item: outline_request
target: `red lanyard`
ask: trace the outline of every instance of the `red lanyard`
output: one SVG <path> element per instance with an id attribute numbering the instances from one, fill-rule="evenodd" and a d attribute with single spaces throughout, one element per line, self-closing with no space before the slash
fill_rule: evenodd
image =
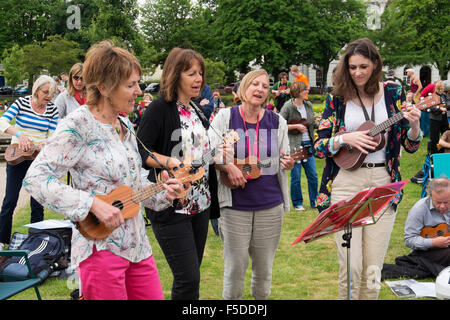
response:
<path id="1" fill-rule="evenodd" d="M 259 153 L 259 145 L 258 141 L 259 135 L 259 115 L 258 113 L 257 122 L 255 136 L 255 137 L 253 145 L 253 154 L 256 154 L 258 160 L 260 160 Z M 249 157 L 250 155 L 251 157 L 252 153 L 250 146 L 250 142 L 245 119 L 244 113 L 241 105 L 240 104 L 239 109 L 240 113 L 243 120 L 246 138 L 247 143 L 248 147 Z"/>

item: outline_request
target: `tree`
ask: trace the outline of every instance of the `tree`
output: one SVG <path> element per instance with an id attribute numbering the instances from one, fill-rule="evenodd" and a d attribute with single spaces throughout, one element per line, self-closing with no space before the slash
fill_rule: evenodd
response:
<path id="1" fill-rule="evenodd" d="M 62 72 L 68 72 L 73 65 L 74 64 L 81 61 L 80 57 L 82 56 L 83 52 L 79 47 L 77 43 L 72 41 L 67 40 L 63 38 L 59 35 L 55 36 L 50 36 L 44 43 L 42 49 L 43 49 L 42 53 L 45 62 L 44 65 L 49 74 L 54 75 L 58 75 Z"/>
<path id="2" fill-rule="evenodd" d="M 225 66 L 223 62 L 215 62 L 207 58 L 205 59 L 206 77 L 206 81 L 210 86 L 213 84 L 224 84 L 225 74 Z"/>
<path id="3" fill-rule="evenodd" d="M 345 1 L 337 0 L 313 0 L 303 1 L 299 0 L 298 6 L 303 8 L 301 15 L 297 20 L 294 34 L 298 34 L 301 40 L 296 43 L 295 52 L 292 52 L 293 62 L 301 62 L 305 64 L 311 64 L 320 69 L 325 77 L 325 83 L 330 63 L 339 58 L 339 54 L 346 44 L 362 36 L 366 31 L 366 7 L 363 2 L 356 0 L 349 0 Z M 299 25 L 307 26 L 300 30 Z"/>
<path id="4" fill-rule="evenodd" d="M 287 48 L 294 43 L 289 32 L 292 28 L 291 18 L 293 18 L 293 12 L 286 1 L 280 0 L 269 1 L 259 0 L 242 1 L 234 0 L 219 0 L 215 17 L 214 27 L 216 31 L 215 38 L 218 44 L 219 57 L 227 66 L 245 73 L 249 70 L 250 61 L 270 68 L 275 65 L 282 65 L 286 63 L 289 54 Z"/>
<path id="5" fill-rule="evenodd" d="M 63 0 L 29 0 L 25 1 L 7 0 L 0 0 L 1 21 L 0 26 L 0 53 L 6 48 L 9 48 L 16 44 L 22 45 L 34 43 L 35 42 L 40 43 L 44 41 L 48 35 L 56 34 L 55 22 L 59 21 L 57 8 L 60 8 Z"/>
<path id="6" fill-rule="evenodd" d="M 391 2 L 382 15 L 382 29 L 377 34 L 377 38 L 381 53 L 385 62 L 391 66 L 409 65 L 430 63 L 435 65 L 439 72 L 441 79 L 447 79 L 450 68 L 450 3 L 445 0 L 425 0 L 419 1 L 397 0 Z"/>
<path id="7" fill-rule="evenodd" d="M 144 51 L 144 46 L 137 27 L 137 20 L 139 13 L 139 7 L 136 0 L 94 0 L 94 4 L 98 7 L 98 14 L 92 18 L 92 23 L 89 29 L 88 34 L 90 40 L 92 44 L 106 39 L 111 39 L 116 44 L 124 47 L 136 55 L 140 55 Z"/>
<path id="8" fill-rule="evenodd" d="M 191 40 L 192 36 L 189 26 L 192 15 L 192 8 L 190 0 L 147 0 L 144 4 L 142 11 L 142 19 L 141 21 L 143 33 L 148 45 L 155 48 L 155 55 L 151 57 L 149 63 L 157 64 L 163 64 L 168 54 L 172 48 L 177 47 L 192 48 L 192 44 Z"/>
<path id="9" fill-rule="evenodd" d="M 15 87 L 19 82 L 26 78 L 26 74 L 23 73 L 22 63 L 24 54 L 22 49 L 17 44 L 9 49 L 5 49 L 2 61 L 4 69 L 4 74 L 6 81 L 11 87 Z"/>
<path id="10" fill-rule="evenodd" d="M 290 1 L 278 0 L 272 1 L 254 0 L 248 1 L 226 0 L 217 0 L 217 10 L 214 25 L 217 32 L 216 37 L 219 44 L 220 59 L 233 68 L 243 72 L 248 71 L 250 62 L 260 65 L 272 73 L 277 74 L 282 70 L 287 70 L 291 64 L 312 64 L 321 69 L 325 75 L 331 61 L 337 58 L 341 49 L 349 42 L 366 30 L 365 23 L 365 6 L 363 2 L 358 0 L 294 0 Z"/>
<path id="11" fill-rule="evenodd" d="M 39 75 L 46 67 L 46 56 L 42 47 L 36 44 L 29 44 L 22 47 L 23 53 L 23 58 L 21 63 L 22 69 L 22 73 L 27 74 L 28 80 L 28 88 L 30 93 L 32 86 L 35 77 Z"/>

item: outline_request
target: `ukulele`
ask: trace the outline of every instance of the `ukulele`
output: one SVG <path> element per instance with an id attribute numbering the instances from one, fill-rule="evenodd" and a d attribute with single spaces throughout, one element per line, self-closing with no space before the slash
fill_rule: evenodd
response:
<path id="1" fill-rule="evenodd" d="M 271 158 L 260 161 L 258 161 L 257 157 L 251 156 L 242 159 L 234 158 L 234 164 L 242 173 L 244 177 L 248 180 L 256 179 L 260 177 L 262 168 L 267 168 L 271 167 L 274 163 L 279 161 L 280 158 Z M 300 147 L 292 152 L 290 155 L 295 161 L 299 161 L 308 158 L 311 154 L 308 147 Z M 227 187 L 231 189 L 235 189 L 236 188 L 231 182 L 228 177 L 228 174 L 224 171 L 220 171 L 220 176 L 223 184 Z"/>
<path id="2" fill-rule="evenodd" d="M 384 133 L 386 129 L 404 118 L 404 111 L 401 111 L 378 125 L 371 121 L 364 122 L 356 131 L 361 131 L 370 130 L 368 134 L 370 137 L 374 137 L 378 145 L 375 150 L 369 152 L 374 152 L 382 149 L 385 144 L 385 138 Z M 333 157 L 336 164 L 342 169 L 353 170 L 359 168 L 367 155 L 347 144 L 341 147 L 337 153 Z M 425 98 L 415 105 L 421 111 L 428 109 L 436 105 L 440 104 L 440 97 L 436 95 L 432 95 Z M 335 136 L 341 135 L 346 133 L 344 130 L 335 134 Z"/>
<path id="3" fill-rule="evenodd" d="M 186 160 L 181 163 L 179 167 L 175 167 L 170 170 L 169 175 L 174 177 L 181 181 L 185 177 L 190 177 L 188 183 L 183 183 L 183 191 L 179 194 L 177 198 L 181 199 L 185 198 L 188 194 L 190 188 L 191 182 L 194 182 L 200 179 L 204 176 L 205 171 L 204 167 L 210 163 L 213 159 L 216 154 L 216 151 L 219 146 L 215 147 L 203 155 L 200 161 L 195 161 Z M 223 139 L 224 144 L 236 144 L 239 140 L 239 134 L 234 130 L 229 131 Z M 161 174 L 158 175 L 158 180 L 162 180 Z"/>
<path id="4" fill-rule="evenodd" d="M 118 187 L 106 195 L 95 195 L 95 197 L 102 200 L 115 207 L 120 208 L 122 214 L 125 219 L 133 218 L 139 213 L 140 207 L 140 202 L 155 194 L 165 190 L 162 181 L 160 181 L 136 191 L 129 187 L 124 185 Z M 75 225 L 79 232 L 87 239 L 103 239 L 110 235 L 114 230 L 109 228 L 92 213 L 90 211 L 84 220 L 76 222 Z M 178 178 L 181 183 L 189 183 L 193 176 L 188 175 Z"/>
<path id="5" fill-rule="evenodd" d="M 296 120 L 292 120 L 287 123 L 290 124 L 301 124 L 307 127 L 313 122 L 311 121 L 309 121 L 305 118 L 301 118 L 303 119 Z M 302 133 L 297 129 L 290 129 L 289 132 L 291 134 L 298 135 L 296 134 Z"/>
<path id="6" fill-rule="evenodd" d="M 450 226 L 445 223 L 441 223 L 436 226 L 432 227 L 424 227 L 421 232 L 420 235 L 425 238 L 433 238 L 441 236 L 446 237 L 450 236 Z"/>
<path id="7" fill-rule="evenodd" d="M 10 144 L 7 148 L 5 152 L 5 160 L 11 165 L 16 165 L 26 160 L 34 160 L 38 154 L 39 153 L 37 145 L 34 145 L 27 151 L 26 152 L 19 148 L 19 144 L 15 143 L 14 144 Z"/>

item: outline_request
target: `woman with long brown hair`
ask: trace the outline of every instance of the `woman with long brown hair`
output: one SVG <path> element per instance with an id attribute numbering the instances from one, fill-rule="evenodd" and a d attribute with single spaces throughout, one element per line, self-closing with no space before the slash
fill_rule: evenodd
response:
<path id="1" fill-rule="evenodd" d="M 382 84 L 382 59 L 372 41 L 365 37 L 348 44 L 334 73 L 334 87 L 333 94 L 327 97 L 325 106 L 314 144 L 317 157 L 326 159 L 317 201 L 319 211 L 325 210 L 332 204 L 366 188 L 378 186 L 401 180 L 399 162 L 401 145 L 408 152 L 412 153 L 418 150 L 422 136 L 419 123 L 420 111 L 413 106 L 404 106 L 405 94 L 401 86 L 390 83 Z M 377 299 L 380 287 L 380 275 L 396 214 L 396 208 L 401 199 L 401 193 L 386 209 L 376 224 L 353 229 L 351 243 L 351 297 L 355 299 Z M 386 144 L 380 149 L 374 137 L 369 136 L 369 130 L 357 131 L 360 125 L 369 120 L 378 124 L 386 120 L 399 112 L 403 112 L 404 118 L 387 129 L 385 134 Z M 340 168 L 333 158 L 341 148 L 355 148 L 366 156 L 360 168 L 349 170 Z M 339 266 L 339 298 L 343 299 L 347 297 L 347 250 L 341 245 L 343 232 L 337 232 L 335 236 Z"/>
<path id="2" fill-rule="evenodd" d="M 154 182 L 162 165 L 172 168 L 179 168 L 182 161 L 190 159 L 199 160 L 211 149 L 208 135 L 205 126 L 208 121 L 192 100 L 200 95 L 205 84 L 206 77 L 204 60 L 200 53 L 190 49 L 174 48 L 169 54 L 164 64 L 159 93 L 160 97 L 152 102 L 145 112 L 141 120 L 138 131 L 138 137 L 143 143 L 139 149 L 145 169 L 150 170 L 150 179 Z M 152 228 L 170 266 L 174 277 L 172 288 L 172 299 L 199 299 L 200 271 L 208 230 L 211 201 L 211 194 L 208 181 L 209 175 L 209 167 L 205 166 L 205 175 L 197 181 L 193 182 L 186 197 L 182 200 L 178 200 L 177 205 L 163 211 L 153 210 L 146 210 L 147 214 L 151 221 Z M 150 156 L 150 150 L 157 160 Z"/>

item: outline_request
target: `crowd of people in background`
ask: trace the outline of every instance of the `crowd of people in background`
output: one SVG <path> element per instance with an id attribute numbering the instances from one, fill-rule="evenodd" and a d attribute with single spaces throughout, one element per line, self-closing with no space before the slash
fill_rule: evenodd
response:
<path id="1" fill-rule="evenodd" d="M 32 93 L 13 102 L 0 119 L 0 130 L 12 136 L 11 143 L 17 143 L 25 151 L 36 148 L 38 152 L 36 159 L 23 161 L 20 165 L 7 164 L 6 191 L 0 214 L 0 251 L 11 242 L 12 218 L 22 184 L 31 195 L 31 223 L 44 220 L 44 207 L 50 208 L 74 222 L 81 221 L 90 213 L 113 231 L 106 238 L 93 240 L 74 229 L 71 261 L 79 270 L 84 299 L 164 299 L 152 249 L 146 235 L 145 216 L 173 274 L 171 300 L 195 300 L 200 298 L 201 269 L 210 221 L 214 232 L 222 240 L 224 265 L 222 295 L 224 299 L 241 299 L 248 262 L 252 260 L 252 297 L 264 300 L 270 295 L 273 263 L 280 240 L 284 213 L 313 209 L 322 212 L 334 204 L 363 189 L 401 181 L 400 166 L 401 150 L 411 153 L 418 151 L 424 136 L 430 136 L 429 153 L 450 152 L 448 81 L 437 81 L 424 87 L 412 68 L 405 71 L 411 82 L 408 89 L 389 68 L 383 78 L 383 60 L 371 39 L 363 38 L 348 44 L 333 74 L 333 91 L 325 97 L 323 112 L 319 116 L 310 100 L 310 82 L 297 65 L 279 73 L 276 82 L 271 86 L 268 71 L 260 69 L 241 74 L 232 91 L 232 102 L 226 103 L 221 93 L 207 84 L 205 61 L 200 53 L 190 49 L 174 48 L 165 60 L 158 94 L 142 93 L 139 84 L 142 71 L 140 63 L 133 54 L 106 41 L 94 45 L 87 53 L 85 61 L 54 77 L 39 76 L 34 83 Z M 334 233 L 339 267 L 339 299 L 345 299 L 349 292 L 347 274 L 351 274 L 350 290 L 353 299 L 378 299 L 379 286 L 368 287 L 371 266 L 377 266 L 381 271 L 401 198 L 400 194 L 387 208 L 377 223 L 353 231 L 351 270 L 347 270 L 346 249 L 341 245 L 343 231 Z M 440 239 L 432 243 L 418 238 L 419 226 L 409 223 L 427 210 L 441 213 L 429 221 L 450 221 L 448 179 L 442 176 L 438 182 L 430 184 L 430 196 L 412 208 L 405 229 L 405 244 L 414 249 L 449 246 L 448 239 Z M 124 218 L 119 209 L 95 196 L 112 192 L 121 185 L 138 188 L 161 185 L 161 191 L 142 200 L 144 207 L 132 218 Z M 357 130 L 367 121 L 379 124 L 401 112 L 405 116 L 385 133 L 385 144 L 381 145 L 365 130 Z M 341 169 L 333 157 L 344 148 L 358 149 L 366 160 L 355 170 Z M 431 112 L 419 111 L 414 105 L 430 94 L 441 96 L 441 106 Z M 242 160 L 269 163 L 256 178 L 252 178 L 237 164 Z M 190 168 L 189 175 L 201 170 L 202 178 L 183 184 L 182 168 Z M 302 167 L 306 175 L 309 204 L 305 206 L 301 182 Z M 230 130 L 236 131 L 241 139 L 235 144 L 222 140 Z M 320 184 L 316 167 L 317 158 L 325 159 Z M 307 155 L 298 161 L 290 156 L 303 149 Z M 59 180 L 70 173 L 71 183 L 64 184 Z M 116 266 L 109 271 L 97 267 L 105 264 Z M 215 156 L 205 162 L 205 155 Z M 290 171 L 290 186 L 287 177 L 286 171 Z"/>

